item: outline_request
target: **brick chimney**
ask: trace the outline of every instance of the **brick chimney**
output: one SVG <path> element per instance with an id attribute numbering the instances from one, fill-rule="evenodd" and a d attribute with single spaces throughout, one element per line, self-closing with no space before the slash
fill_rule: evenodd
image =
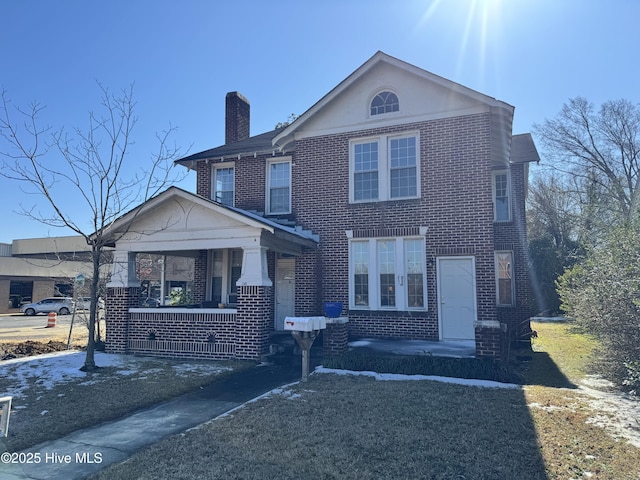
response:
<path id="1" fill-rule="evenodd" d="M 250 105 L 248 100 L 238 92 L 230 92 L 226 94 L 225 119 L 225 144 L 230 144 L 250 137 Z"/>

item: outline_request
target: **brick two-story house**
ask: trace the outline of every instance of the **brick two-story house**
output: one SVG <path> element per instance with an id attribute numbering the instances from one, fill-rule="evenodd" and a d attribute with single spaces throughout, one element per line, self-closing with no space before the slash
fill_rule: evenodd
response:
<path id="1" fill-rule="evenodd" d="M 226 95 L 226 144 L 179 160 L 179 164 L 197 172 L 196 194 L 173 187 L 120 218 L 110 231 L 125 235 L 115 243 L 114 268 L 109 288 L 107 350 L 178 356 L 258 358 L 267 351 L 271 333 L 282 330 L 285 316 L 321 315 L 324 302 L 342 302 L 349 322 L 331 326 L 324 336 L 325 346 L 350 336 L 434 340 L 463 340 L 475 342 L 477 356 L 500 356 L 507 340 L 527 339 L 529 310 L 525 216 L 528 163 L 539 159 L 530 134 L 511 135 L 514 107 L 380 52 L 376 54 L 288 126 L 251 137 L 249 101 L 235 91 Z M 188 288 L 191 308 L 139 308 L 140 283 L 136 275 L 136 253 L 151 253 L 192 258 L 194 274 Z"/>

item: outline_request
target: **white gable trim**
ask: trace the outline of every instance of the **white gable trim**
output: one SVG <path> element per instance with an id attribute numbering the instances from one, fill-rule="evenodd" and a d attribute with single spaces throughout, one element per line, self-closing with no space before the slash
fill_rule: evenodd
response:
<path id="1" fill-rule="evenodd" d="M 486 106 L 485 112 L 490 108 L 499 108 L 505 110 L 508 116 L 512 116 L 514 107 L 506 103 L 439 76 L 379 51 L 339 84 L 274 138 L 272 142 L 274 147 L 282 150 L 296 138 L 303 138 L 310 135 L 298 132 L 304 124 L 318 112 L 324 108 L 340 94 L 359 80 L 377 64 L 383 62 L 427 80 L 450 91 L 470 98 Z M 380 124 L 389 125 L 404 123 L 402 115 L 398 116 L 393 116 L 391 121 L 388 117 L 381 119 Z M 343 133 L 338 130 L 334 131 L 329 130 L 325 132 L 314 131 L 312 136 L 334 133 Z M 367 128 L 373 128 L 377 127 L 377 122 L 366 122 Z M 464 115 L 468 112 L 459 111 L 448 114 L 452 116 Z M 411 121 L 419 121 L 419 118 L 412 117 Z M 443 118 L 441 114 L 430 118 Z M 471 113 L 477 113 L 477 109 L 472 109 Z M 353 132 L 353 127 L 348 129 Z"/>

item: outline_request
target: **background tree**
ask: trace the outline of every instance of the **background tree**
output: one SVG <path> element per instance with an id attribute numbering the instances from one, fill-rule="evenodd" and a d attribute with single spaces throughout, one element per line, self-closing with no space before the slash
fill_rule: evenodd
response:
<path id="1" fill-rule="evenodd" d="M 533 308 L 535 312 L 555 313 L 560 310 L 560 299 L 555 287 L 555 281 L 565 270 L 576 262 L 581 252 L 579 233 L 579 205 L 574 191 L 568 190 L 566 183 L 553 171 L 546 175 L 539 175 L 532 180 L 529 188 L 527 206 L 527 221 L 529 244 L 530 273 L 534 287 Z"/>
<path id="2" fill-rule="evenodd" d="M 629 386 L 637 392 L 640 387 L 640 229 L 637 224 L 620 226 L 612 231 L 601 245 L 591 248 L 584 261 L 568 270 L 559 279 L 558 288 L 562 301 L 562 308 L 583 327 L 600 340 L 603 350 L 601 365 L 611 378 Z"/>
<path id="3" fill-rule="evenodd" d="M 580 195 L 584 206 L 590 207 L 591 221 L 603 221 L 609 226 L 635 218 L 640 207 L 640 106 L 625 100 L 606 101 L 598 111 L 585 98 L 577 97 L 564 104 L 556 118 L 546 120 L 535 128 L 536 134 L 541 141 L 548 161 L 555 170 L 569 174 L 568 179 Z"/>
<path id="4" fill-rule="evenodd" d="M 89 112 L 87 129 L 76 128 L 69 132 L 63 128 L 53 129 L 41 126 L 39 119 L 44 107 L 35 102 L 25 109 L 12 106 L 5 91 L 0 92 L 0 136 L 4 138 L 6 144 L 0 151 L 3 161 L 1 175 L 10 180 L 20 182 L 25 193 L 38 195 L 46 200 L 48 214 L 34 205 L 19 205 L 26 217 L 54 227 L 64 227 L 83 237 L 90 248 L 92 261 L 91 284 L 91 305 L 89 323 L 89 337 L 83 370 L 90 371 L 96 369 L 94 354 L 100 268 L 105 261 L 107 242 L 103 235 L 104 230 L 124 213 L 157 194 L 178 178 L 172 171 L 173 161 L 181 156 L 181 152 L 170 142 L 173 126 L 157 135 L 158 149 L 148 161 L 131 160 L 132 134 L 137 121 L 132 87 L 116 95 L 100 85 L 102 114 Z M 141 165 L 132 169 L 132 165 Z"/>
<path id="5" fill-rule="evenodd" d="M 565 260 L 563 266 L 568 267 L 557 283 L 563 310 L 602 341 L 606 371 L 615 379 L 640 387 L 640 122 L 640 106 L 625 100 L 607 101 L 598 109 L 585 99 L 579 97 L 568 101 L 556 117 L 534 128 L 543 148 L 545 158 L 558 181 L 556 185 L 544 180 L 553 199 L 565 198 L 569 203 L 552 202 L 534 186 L 529 210 L 532 215 L 531 231 L 541 235 L 532 237 L 532 248 L 538 238 L 549 238 L 557 255 L 562 256 L 567 249 L 557 242 L 563 242 L 568 230 L 570 242 L 577 242 L 575 266 Z"/>

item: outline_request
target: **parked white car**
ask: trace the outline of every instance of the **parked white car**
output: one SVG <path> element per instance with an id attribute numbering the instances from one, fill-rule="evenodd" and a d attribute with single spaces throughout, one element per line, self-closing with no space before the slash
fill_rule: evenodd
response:
<path id="1" fill-rule="evenodd" d="M 25 304 L 20 307 L 21 311 L 26 315 L 31 316 L 39 313 L 43 313 L 47 314 L 51 312 L 54 312 L 61 315 L 69 315 L 74 309 L 74 303 L 72 298 L 68 297 L 49 297 L 38 302 Z"/>

